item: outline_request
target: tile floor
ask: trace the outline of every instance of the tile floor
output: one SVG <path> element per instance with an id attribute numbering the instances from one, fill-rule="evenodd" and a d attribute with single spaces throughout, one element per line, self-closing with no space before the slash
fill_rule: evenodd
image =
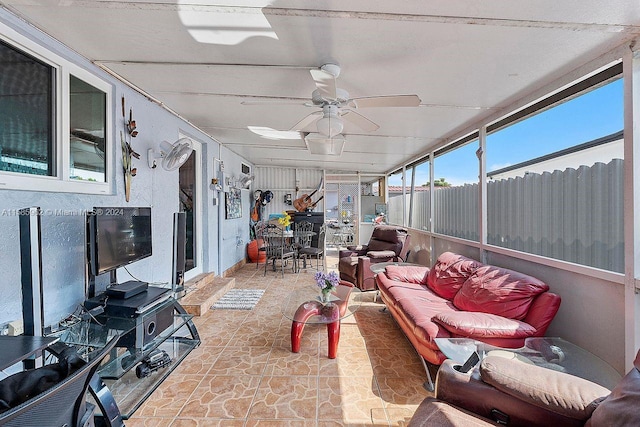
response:
<path id="1" fill-rule="evenodd" d="M 134 414 L 126 423 L 127 427 L 152 426 L 157 427 L 248 426 L 405 426 L 420 402 L 429 394 L 423 387 L 425 374 L 419 358 L 388 312 L 381 312 L 383 304 L 375 301 L 375 293 L 365 293 L 365 301 L 353 317 L 343 320 L 337 359 L 327 359 L 327 327 L 312 325 L 305 326 L 300 353 L 292 353 L 290 346 L 290 321 L 283 317 L 280 311 L 281 300 L 295 287 L 313 284 L 314 269 L 302 270 L 299 274 L 285 273 L 285 279 L 270 270 L 264 278 L 262 269 L 256 270 L 255 264 L 248 264 L 234 275 L 236 288 L 263 288 L 266 292 L 253 310 L 211 310 L 195 320 L 202 342 Z M 336 269 L 336 259 L 329 254 L 328 269 Z"/>

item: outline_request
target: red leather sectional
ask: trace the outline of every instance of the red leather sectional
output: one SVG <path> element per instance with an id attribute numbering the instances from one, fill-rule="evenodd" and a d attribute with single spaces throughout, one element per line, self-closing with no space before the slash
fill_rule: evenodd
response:
<path id="1" fill-rule="evenodd" d="M 510 270 L 483 264 L 475 260 L 448 251 L 439 256 L 433 268 L 418 266 L 390 266 L 376 277 L 382 300 L 419 353 L 429 362 L 439 365 L 446 359 L 433 340 L 440 337 L 469 337 L 504 348 L 518 348 L 524 345 L 524 338 L 543 336 L 558 310 L 561 302 L 560 296 L 549 292 L 549 286 L 536 278 Z"/>

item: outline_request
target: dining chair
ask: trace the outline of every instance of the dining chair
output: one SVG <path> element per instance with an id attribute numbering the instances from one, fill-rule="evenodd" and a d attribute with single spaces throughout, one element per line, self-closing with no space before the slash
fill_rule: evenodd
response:
<path id="1" fill-rule="evenodd" d="M 313 224 L 308 221 L 301 221 L 294 224 L 294 247 L 298 253 L 300 249 L 311 246 L 312 239 L 313 235 Z"/>
<path id="2" fill-rule="evenodd" d="M 284 278 L 284 269 L 287 263 L 291 261 L 293 271 L 295 274 L 297 267 L 296 252 L 292 245 L 288 242 L 289 238 L 285 234 L 283 229 L 273 224 L 267 224 L 263 231 L 263 241 L 266 258 L 264 276 L 266 276 L 267 268 L 270 261 L 273 263 L 273 270 L 276 271 L 276 263 L 279 259 L 281 264 L 282 277 Z"/>
<path id="3" fill-rule="evenodd" d="M 318 238 L 318 242 L 317 247 L 310 246 L 302 248 L 298 250 L 298 258 L 304 258 L 304 265 L 306 268 L 306 261 L 312 257 L 315 257 L 316 261 L 316 270 L 320 271 L 319 266 L 319 262 L 322 258 L 322 269 L 324 270 L 325 266 L 324 255 L 325 240 L 326 232 L 326 224 L 324 224 L 319 228 Z"/>
<path id="4" fill-rule="evenodd" d="M 254 228 L 257 242 L 258 250 L 258 256 L 256 260 L 256 269 L 258 269 L 260 264 L 261 254 L 265 253 L 264 242 L 264 235 L 267 223 L 263 221 L 260 221 L 255 224 Z M 268 262 L 265 260 L 265 264 Z"/>

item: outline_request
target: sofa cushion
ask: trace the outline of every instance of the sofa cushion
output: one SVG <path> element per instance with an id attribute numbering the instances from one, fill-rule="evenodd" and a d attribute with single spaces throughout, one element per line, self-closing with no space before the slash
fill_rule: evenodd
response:
<path id="1" fill-rule="evenodd" d="M 493 266 L 486 265 L 476 269 L 473 273 L 464 283 L 453 299 L 453 303 L 459 310 L 490 313 L 509 318 L 521 320 L 525 318 L 533 299 L 539 294 L 549 290 L 548 285 L 533 277 L 513 271 Z"/>
<path id="2" fill-rule="evenodd" d="M 427 346 L 438 350 L 437 345 L 434 340 L 436 338 L 445 338 L 450 337 L 450 333 L 432 320 L 433 313 L 455 310 L 451 302 L 436 295 L 429 292 L 423 292 L 427 298 L 414 297 L 416 291 L 409 289 L 393 288 L 397 301 L 397 305 L 402 307 L 400 313 L 406 323 L 413 326 L 413 333 L 416 338 Z M 406 297 L 402 297 L 403 294 L 410 295 Z"/>
<path id="3" fill-rule="evenodd" d="M 475 270 L 484 265 L 477 261 L 460 255 L 449 252 L 445 252 L 439 256 L 434 266 L 430 269 L 427 281 L 428 287 L 441 297 L 452 300 L 467 279 L 472 275 Z"/>
<path id="4" fill-rule="evenodd" d="M 522 362 L 516 359 L 509 359 L 498 356 L 488 356 L 483 359 L 480 368 L 482 381 L 509 395 L 567 417 L 584 421 L 590 417 L 602 399 L 609 394 L 609 390 L 599 385 L 584 379 L 568 374 Z"/>
<path id="5" fill-rule="evenodd" d="M 368 251 L 380 251 L 389 250 L 393 251 L 395 255 L 398 255 L 402 249 L 407 236 L 407 230 L 405 229 L 393 226 L 376 226 L 372 232 L 372 236 L 368 244 Z"/>
<path id="6" fill-rule="evenodd" d="M 397 254 L 393 251 L 389 250 L 383 250 L 379 251 L 371 251 L 367 252 L 367 256 L 373 259 L 387 259 L 394 258 Z"/>
<path id="7" fill-rule="evenodd" d="M 476 312 L 450 311 L 439 313 L 432 320 L 439 324 L 449 331 L 454 336 L 460 336 L 474 338 L 524 338 L 536 335 L 536 329 L 530 325 L 521 321 L 491 314 Z"/>
<path id="8" fill-rule="evenodd" d="M 406 282 L 427 285 L 427 279 L 430 269 L 427 267 L 390 265 L 385 268 L 385 273 L 388 278 L 395 281 Z"/>

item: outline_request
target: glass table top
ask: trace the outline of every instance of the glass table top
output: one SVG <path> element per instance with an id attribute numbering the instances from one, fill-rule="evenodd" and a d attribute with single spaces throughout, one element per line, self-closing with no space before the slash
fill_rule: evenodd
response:
<path id="1" fill-rule="evenodd" d="M 516 359 L 526 363 L 570 374 L 594 382 L 610 389 L 620 380 L 621 376 L 613 367 L 595 355 L 584 349 L 561 338 L 553 337 L 534 337 L 525 339 L 524 347 L 518 348 L 502 348 L 469 338 L 436 338 L 435 342 L 445 356 L 457 363 L 462 364 L 476 351 L 481 360 L 488 355 L 492 355 Z"/>
<path id="2" fill-rule="evenodd" d="M 360 289 L 339 284 L 331 294 L 328 303 L 322 303 L 320 289 L 316 286 L 305 286 L 295 290 L 286 296 L 281 307 L 282 314 L 288 319 L 292 320 L 301 321 L 307 324 L 325 324 L 337 321 L 353 315 L 358 309 L 362 302 L 362 297 Z M 309 317 L 305 316 L 303 320 L 299 320 L 301 311 L 312 312 L 318 313 Z"/>

